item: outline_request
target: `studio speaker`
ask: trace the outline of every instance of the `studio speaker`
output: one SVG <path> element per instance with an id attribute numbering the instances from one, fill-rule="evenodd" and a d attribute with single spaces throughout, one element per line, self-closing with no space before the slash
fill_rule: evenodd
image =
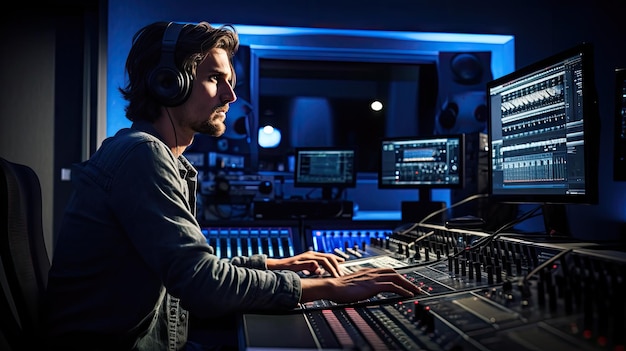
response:
<path id="1" fill-rule="evenodd" d="M 486 100 L 486 83 L 492 79 L 491 66 L 491 52 L 440 52 L 438 58 L 438 79 L 439 83 L 438 98 L 435 126 L 435 134 L 454 134 L 480 132 L 486 132 L 488 114 Z"/>

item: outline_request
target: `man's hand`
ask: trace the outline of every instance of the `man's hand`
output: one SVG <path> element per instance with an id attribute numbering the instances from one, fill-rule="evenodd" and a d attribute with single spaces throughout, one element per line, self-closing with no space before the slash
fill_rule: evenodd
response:
<path id="1" fill-rule="evenodd" d="M 391 268 L 365 268 L 358 271 L 336 278 L 310 279 L 302 279 L 302 294 L 300 302 L 308 302 L 323 299 L 331 300 L 340 303 L 348 303 L 361 301 L 374 296 L 379 293 L 386 292 L 396 293 L 401 296 L 410 297 L 424 293 L 419 287 L 411 282 Z"/>
<path id="2" fill-rule="evenodd" d="M 333 277 L 340 277 L 342 274 L 340 268 L 340 263 L 344 262 L 344 259 L 333 254 L 327 253 L 322 253 L 314 251 L 308 251 L 291 257 L 278 259 L 268 258 L 266 261 L 267 268 L 271 270 L 290 270 L 296 272 L 304 271 L 311 274 L 320 275 L 326 272 Z"/>

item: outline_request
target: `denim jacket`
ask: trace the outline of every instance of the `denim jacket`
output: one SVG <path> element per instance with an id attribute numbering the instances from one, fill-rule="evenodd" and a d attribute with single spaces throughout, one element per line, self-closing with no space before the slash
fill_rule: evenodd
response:
<path id="1" fill-rule="evenodd" d="M 72 180 L 75 190 L 68 204 L 54 248 L 47 293 L 46 316 L 49 336 L 56 341 L 98 340 L 131 349 L 167 350 L 168 339 L 163 330 L 167 317 L 160 311 L 179 307 L 176 320 L 169 320 L 183 330 L 186 324 L 180 320 L 188 311 L 201 318 L 212 318 L 253 311 L 294 309 L 297 305 L 301 294 L 300 278 L 295 272 L 267 270 L 264 255 L 223 259 L 214 255 L 214 250 L 207 242 L 195 217 L 196 171 L 183 155 L 176 158 L 149 122 L 137 122 L 106 140 L 93 156 L 73 169 Z M 177 345 L 184 345 L 185 331 L 179 329 Z"/>

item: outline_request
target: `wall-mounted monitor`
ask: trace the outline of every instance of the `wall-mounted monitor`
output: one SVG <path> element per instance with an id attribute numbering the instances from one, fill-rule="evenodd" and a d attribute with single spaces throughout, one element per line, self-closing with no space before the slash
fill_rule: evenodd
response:
<path id="1" fill-rule="evenodd" d="M 508 203 L 570 204 L 575 203 L 595 204 L 598 200 L 598 166 L 599 120 L 597 109 L 597 94 L 595 88 L 591 44 L 584 43 L 544 59 L 487 83 L 489 118 L 489 148 L 491 153 L 490 172 L 490 196 L 499 202 Z"/>
<path id="2" fill-rule="evenodd" d="M 329 200 L 334 199 L 338 196 L 333 194 L 333 190 L 343 191 L 346 188 L 354 188 L 356 185 L 357 172 L 356 171 L 356 148 L 334 147 L 302 147 L 295 150 L 294 187 L 301 187 L 321 188 L 322 192 L 322 198 Z"/>

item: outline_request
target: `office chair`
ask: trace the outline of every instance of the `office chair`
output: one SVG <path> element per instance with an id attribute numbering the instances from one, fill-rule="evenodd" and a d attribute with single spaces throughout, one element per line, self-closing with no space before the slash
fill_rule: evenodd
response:
<path id="1" fill-rule="evenodd" d="M 46 286 L 50 261 L 45 245 L 42 223 L 42 200 L 41 187 L 38 176 L 30 167 L 12 162 L 0 157 L 0 196 L 2 203 L 0 207 L 0 287 L 0 344 L 3 350 L 8 346 L 13 351 L 37 349 L 41 340 L 40 311 Z"/>

